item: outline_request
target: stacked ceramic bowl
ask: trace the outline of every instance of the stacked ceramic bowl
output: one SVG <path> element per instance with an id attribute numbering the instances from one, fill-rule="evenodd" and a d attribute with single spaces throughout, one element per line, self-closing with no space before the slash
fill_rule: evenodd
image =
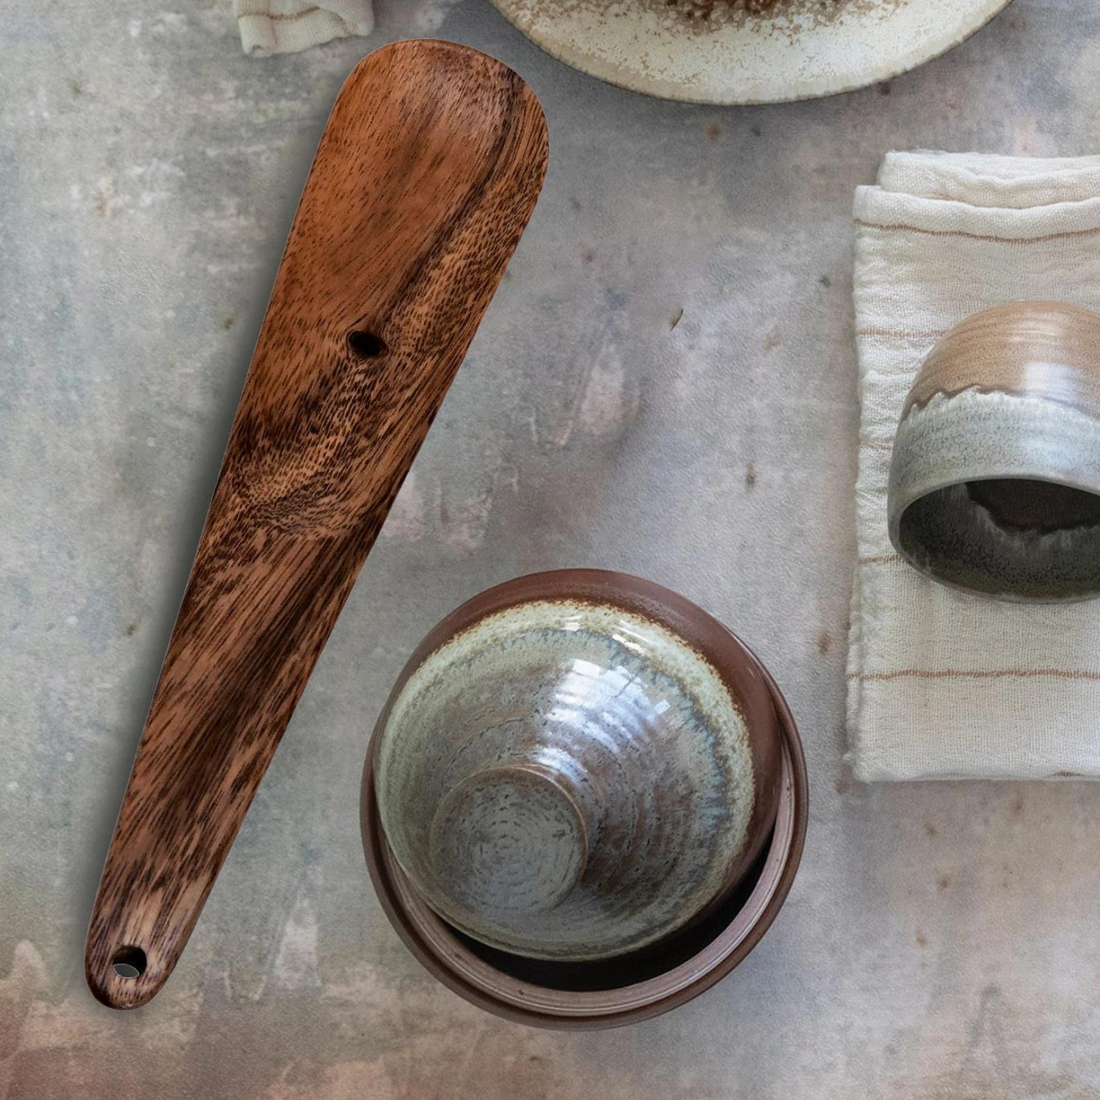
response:
<path id="1" fill-rule="evenodd" d="M 774 682 L 755 656 L 720 623 L 682 597 L 643 580 L 603 571 L 571 570 L 524 577 L 488 591 L 456 610 L 425 638 L 400 675 L 371 740 L 362 787 L 362 831 L 371 875 L 390 920 L 419 959 L 453 990 L 491 1011 L 534 1024 L 564 1027 L 609 1027 L 663 1011 L 703 991 L 739 963 L 764 933 L 787 894 L 800 856 L 806 824 L 806 775 L 796 726 Z"/>

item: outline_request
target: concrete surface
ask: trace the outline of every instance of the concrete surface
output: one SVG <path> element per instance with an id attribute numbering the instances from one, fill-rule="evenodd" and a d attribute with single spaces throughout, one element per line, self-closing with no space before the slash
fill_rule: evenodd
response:
<path id="1" fill-rule="evenodd" d="M 124 5 L 0 3 L 0 1060 L 0 1097 L 41 1100 L 74 1098 L 612 1100 L 1085 1098 L 1100 1095 L 1100 789 L 1081 783 L 858 786 L 842 764 L 845 630 L 853 557 L 852 494 L 857 420 L 850 295 L 852 191 L 892 146 L 1072 155 L 1100 148 L 1100 9 L 1090 0 L 1020 0 L 962 49 L 886 86 L 800 106 L 723 110 L 672 105 L 621 92 L 564 68 L 529 44 L 482 0 L 379 0 L 377 35 L 275 60 L 242 57 L 228 1 L 140 0 Z M 455 385 L 320 663 L 174 978 L 148 1008 L 119 1015 L 97 1005 L 83 986 L 81 946 L 101 863 L 273 275 L 312 151 L 341 80 L 362 53 L 390 39 L 435 32 L 502 56 L 534 85 L 551 121 L 552 163 L 541 203 Z M 421 971 L 384 920 L 365 875 L 357 827 L 359 769 L 369 730 L 395 674 L 421 634 L 464 597 L 520 572 L 581 563 L 626 569 L 679 589 L 734 626 L 770 664 L 800 719 L 811 770 L 812 816 L 803 868 L 777 924 L 742 967 L 702 998 L 660 1019 L 616 1032 L 564 1036 L 505 1024 L 465 1004 Z"/>

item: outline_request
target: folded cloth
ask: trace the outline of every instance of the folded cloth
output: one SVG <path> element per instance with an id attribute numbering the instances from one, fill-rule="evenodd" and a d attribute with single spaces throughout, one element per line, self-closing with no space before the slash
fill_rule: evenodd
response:
<path id="1" fill-rule="evenodd" d="M 1100 311 L 1100 157 L 1049 159 L 921 152 L 888 154 L 875 187 L 860 187 L 855 196 L 856 249 L 854 288 L 861 416 L 856 505 L 858 560 L 854 582 L 848 664 L 849 760 L 863 781 L 974 777 L 995 778 L 1100 777 L 1100 601 L 1062 605 L 1010 605 L 955 592 L 919 575 L 894 552 L 887 535 L 886 498 L 892 442 L 905 397 L 925 355 L 945 331 L 979 310 L 1013 299 L 1059 300 Z"/>
<path id="2" fill-rule="evenodd" d="M 305 0 L 234 0 L 242 47 L 247 55 L 264 58 L 273 54 L 296 52 L 339 38 L 355 35 L 367 36 L 372 32 L 374 23 L 371 0 L 320 0 L 316 3 Z"/>

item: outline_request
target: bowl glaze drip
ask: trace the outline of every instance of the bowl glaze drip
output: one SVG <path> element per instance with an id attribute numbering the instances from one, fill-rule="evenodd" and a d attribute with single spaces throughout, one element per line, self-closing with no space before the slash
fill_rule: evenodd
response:
<path id="1" fill-rule="evenodd" d="M 423 660 L 398 693 L 380 734 L 375 785 L 383 831 L 402 870 L 437 914 L 482 943 L 531 958 L 583 961 L 623 954 L 664 938 L 704 912 L 728 888 L 730 870 L 747 842 L 755 796 L 753 757 L 745 719 L 725 682 L 711 664 L 672 630 L 644 616 L 617 606 L 556 599 L 534 600 L 488 615 L 445 642 Z"/>

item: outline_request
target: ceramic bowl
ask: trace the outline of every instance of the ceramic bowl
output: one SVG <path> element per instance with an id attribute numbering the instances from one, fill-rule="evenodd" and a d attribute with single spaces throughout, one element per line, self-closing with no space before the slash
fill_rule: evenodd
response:
<path id="1" fill-rule="evenodd" d="M 362 826 L 370 873 L 390 919 L 417 956 L 451 988 L 493 1012 L 548 1026 L 607 1026 L 661 1011 L 700 992 L 741 960 L 771 921 L 794 877 L 805 827 L 805 772 L 794 724 L 773 682 L 756 658 L 726 628 L 687 600 L 646 581 L 602 571 L 570 570 L 521 578 L 479 595 L 443 621 L 418 647 L 398 680 L 372 737 L 362 787 Z"/>
<path id="2" fill-rule="evenodd" d="M 615 4 L 605 0 L 491 0 L 510 22 L 553 56 L 586 73 L 628 89 L 675 100 L 725 105 L 780 102 L 836 94 L 890 79 L 946 52 L 968 38 L 1008 5 L 1006 0 L 778 0 L 765 12 L 753 13 L 739 0 L 634 0 Z M 708 8 L 715 9 L 709 19 L 702 14 Z"/>
<path id="3" fill-rule="evenodd" d="M 915 567 L 940 582 L 983 596 L 1016 601 L 1071 601 L 1100 596 L 1100 315 L 1081 308 L 1053 302 L 1014 302 L 974 314 L 944 336 L 927 357 L 907 398 L 893 449 L 887 506 L 890 537 L 897 551 Z"/>

